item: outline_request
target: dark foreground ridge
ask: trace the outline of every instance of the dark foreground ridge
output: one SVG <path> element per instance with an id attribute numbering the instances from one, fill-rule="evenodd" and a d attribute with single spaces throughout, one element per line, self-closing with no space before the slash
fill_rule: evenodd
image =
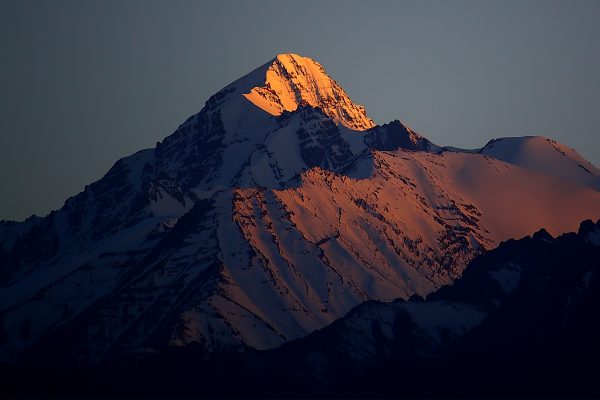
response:
<path id="1" fill-rule="evenodd" d="M 508 241 L 471 262 L 461 279 L 423 299 L 415 296 L 409 300 L 390 303 L 366 302 L 326 328 L 273 351 L 236 353 L 206 353 L 198 346 L 190 345 L 150 357 L 119 360 L 110 365 L 84 369 L 40 369 L 21 367 L 2 367 L 4 397 L 317 397 L 321 396 L 376 397 L 600 397 L 597 365 L 600 355 L 600 323 L 598 316 L 600 301 L 600 222 L 582 222 L 578 233 L 569 233 L 553 239 L 544 229 L 530 237 Z"/>

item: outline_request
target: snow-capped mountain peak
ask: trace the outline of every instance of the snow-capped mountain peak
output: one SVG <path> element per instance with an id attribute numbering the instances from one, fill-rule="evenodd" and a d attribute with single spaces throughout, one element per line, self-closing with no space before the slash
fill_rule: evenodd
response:
<path id="1" fill-rule="evenodd" d="M 501 140 L 475 151 L 441 148 L 396 120 L 378 127 L 316 61 L 293 54 L 282 54 L 230 84 L 209 98 L 204 107 L 155 146 L 117 161 L 105 176 L 44 218 L 33 218 L 23 223 L 0 222 L 0 362 L 20 361 L 26 353 L 50 348 L 58 358 L 93 363 L 119 355 L 197 343 L 206 351 L 249 348 L 267 349 L 304 336 L 335 321 L 364 300 L 386 301 L 426 294 L 456 279 L 471 258 L 507 239 L 527 235 L 543 227 L 555 235 L 571 230 L 583 219 L 600 217 L 600 193 L 596 187 L 597 171 L 573 151 L 544 140 Z"/>
<path id="2" fill-rule="evenodd" d="M 261 109 L 272 115 L 280 115 L 285 111 L 293 111 L 303 104 L 321 108 L 324 112 L 338 123 L 354 130 L 365 130 L 375 126 L 374 121 L 367 117 L 364 107 L 354 103 L 347 94 L 325 71 L 319 63 L 307 57 L 303 57 L 296 54 L 288 53 L 279 55 L 268 64 L 264 83 L 251 89 L 248 93 L 244 94 L 245 98 Z"/>

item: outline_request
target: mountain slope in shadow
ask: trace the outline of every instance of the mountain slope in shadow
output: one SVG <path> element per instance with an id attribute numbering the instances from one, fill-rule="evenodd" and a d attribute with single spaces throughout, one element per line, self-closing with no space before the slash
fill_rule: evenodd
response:
<path id="1" fill-rule="evenodd" d="M 294 397 L 298 396 L 397 397 L 597 397 L 600 393 L 595 366 L 600 355 L 600 321 L 597 316 L 600 303 L 600 223 L 587 220 L 581 224 L 578 233 L 568 233 L 555 238 L 542 229 L 531 237 L 503 242 L 498 248 L 476 258 L 470 263 L 461 279 L 432 293 L 425 299 L 419 297 L 387 303 L 368 301 L 353 309 L 343 318 L 305 338 L 294 341 L 274 350 L 221 353 L 207 353 L 196 345 L 168 349 L 161 354 L 139 358 L 125 358 L 97 368 L 74 370 L 65 369 L 51 370 L 11 369 L 3 371 L 9 382 L 8 394 L 71 396 L 140 396 Z M 35 380 L 36 386 L 20 386 L 23 379 Z"/>

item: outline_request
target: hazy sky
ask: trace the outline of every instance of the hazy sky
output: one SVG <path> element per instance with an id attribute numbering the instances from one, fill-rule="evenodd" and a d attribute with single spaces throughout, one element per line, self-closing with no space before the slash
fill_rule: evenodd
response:
<path id="1" fill-rule="evenodd" d="M 101 177 L 117 159 L 152 145 L 169 134 L 189 116 L 200 110 L 209 95 L 282 52 L 293 52 L 316 59 L 379 124 L 398 118 L 437 144 L 471 148 L 483 146 L 492 137 L 542 134 L 571 146 L 599 167 L 600 161 L 600 1 L 380 1 L 126 1 L 1 1 L 0 6 L 0 181 L 0 219 L 22 219 L 34 213 L 42 215 L 61 206 L 66 198 L 83 190 L 84 186 Z"/>

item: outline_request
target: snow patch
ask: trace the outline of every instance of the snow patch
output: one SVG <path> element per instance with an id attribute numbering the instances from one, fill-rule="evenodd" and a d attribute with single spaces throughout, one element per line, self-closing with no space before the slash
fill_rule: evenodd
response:
<path id="1" fill-rule="evenodd" d="M 596 247 L 600 247 L 600 229 L 596 229 L 596 230 L 589 232 L 587 239 L 589 243 Z"/>
<path id="2" fill-rule="evenodd" d="M 518 287 L 520 281 L 522 270 L 521 266 L 517 264 L 513 263 L 508 263 L 502 269 L 494 271 L 489 271 L 490 276 L 500 285 L 502 289 L 505 293 L 510 294 L 514 293 Z"/>

